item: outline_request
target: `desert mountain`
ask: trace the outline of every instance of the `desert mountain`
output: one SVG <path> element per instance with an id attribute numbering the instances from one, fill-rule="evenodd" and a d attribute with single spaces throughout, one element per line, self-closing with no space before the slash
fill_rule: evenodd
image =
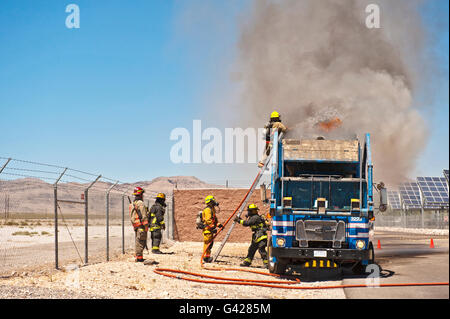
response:
<path id="1" fill-rule="evenodd" d="M 39 179 L 31 178 L 22 178 L 24 179 L 6 180 L 0 180 L 0 215 L 29 214 L 27 213 L 42 214 L 49 217 L 54 213 L 54 189 L 52 184 Z M 161 192 L 165 193 L 167 197 L 167 202 L 171 201 L 173 189 L 218 188 L 219 186 L 206 183 L 193 176 L 173 176 L 171 177 L 158 177 L 150 181 L 141 181 L 133 183 L 125 183 L 117 185 L 110 194 L 110 211 L 112 216 L 120 216 L 122 211 L 122 193 L 131 197 L 134 186 L 139 186 L 144 188 L 146 192 L 144 198 L 145 203 L 151 205 L 153 204 L 156 193 Z M 106 204 L 106 190 L 113 184 L 108 182 L 98 181 L 89 191 L 89 215 L 104 215 Z M 58 199 L 77 201 L 82 201 L 81 196 L 89 183 L 62 182 L 58 184 Z M 64 215 L 84 215 L 84 206 L 80 204 L 66 203 L 61 202 L 59 205 Z M 128 210 L 128 200 L 125 196 L 125 209 Z"/>

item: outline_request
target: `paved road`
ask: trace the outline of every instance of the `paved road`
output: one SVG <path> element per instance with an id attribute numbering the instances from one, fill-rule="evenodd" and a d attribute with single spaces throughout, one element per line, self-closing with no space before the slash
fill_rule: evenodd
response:
<path id="1" fill-rule="evenodd" d="M 381 274 L 380 283 L 412 283 L 435 282 L 449 282 L 449 240 L 447 236 L 433 237 L 435 248 L 429 248 L 431 236 L 411 234 L 387 232 L 377 232 L 374 239 L 375 248 L 379 239 L 381 244 L 381 249 L 375 249 L 375 254 L 376 262 L 382 269 Z M 398 298 L 407 299 L 428 299 L 449 298 L 449 286 L 439 286 L 425 287 L 405 287 L 351 288 L 344 289 L 347 298 L 354 299 L 394 299 Z M 344 276 L 343 284 L 365 284 L 366 278 L 357 278 L 350 275 Z"/>

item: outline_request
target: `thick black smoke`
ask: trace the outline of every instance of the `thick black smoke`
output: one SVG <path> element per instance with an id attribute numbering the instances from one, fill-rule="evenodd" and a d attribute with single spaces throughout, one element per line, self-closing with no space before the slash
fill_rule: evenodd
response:
<path id="1" fill-rule="evenodd" d="M 417 11 L 419 4 L 414 1 L 377 1 L 381 10 L 381 29 L 369 29 L 366 25 L 366 6 L 374 1 L 350 0 L 284 0 L 280 1 L 256 0 L 249 16 L 241 31 L 237 68 L 242 86 L 242 101 L 239 105 L 245 105 L 245 110 L 240 110 L 248 124 L 260 127 L 274 109 L 280 112 L 283 120 L 291 130 L 290 137 L 297 138 L 324 135 L 330 138 L 347 138 L 356 135 L 360 137 L 365 133 L 371 133 L 373 159 L 376 170 L 376 178 L 390 184 L 406 179 L 415 167 L 416 158 L 424 147 L 427 139 L 427 128 L 418 111 L 413 108 L 413 93 L 422 80 L 415 66 L 421 63 L 420 56 L 423 35 L 421 21 Z M 318 127 L 317 122 L 338 118 L 342 121 L 337 129 L 324 134 Z"/>

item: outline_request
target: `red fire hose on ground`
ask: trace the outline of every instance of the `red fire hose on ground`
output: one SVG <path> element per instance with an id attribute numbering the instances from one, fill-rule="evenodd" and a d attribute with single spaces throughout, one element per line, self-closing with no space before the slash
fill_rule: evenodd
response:
<path id="1" fill-rule="evenodd" d="M 258 280 L 235 278 L 230 278 L 215 276 L 175 269 L 163 268 L 157 268 L 153 271 L 157 274 L 171 278 L 200 283 L 215 284 L 236 285 L 255 286 L 286 289 L 309 290 L 355 288 L 382 287 L 401 287 L 424 286 L 448 286 L 450 282 L 420 283 L 392 283 L 372 285 L 362 284 L 354 284 L 323 286 L 292 286 L 301 283 L 297 277 L 291 276 L 286 276 L 248 269 L 232 268 L 207 267 L 203 264 L 203 260 L 206 250 L 205 248 L 201 256 L 200 262 L 203 269 L 211 271 L 236 271 L 253 273 L 261 275 L 288 279 L 286 280 Z M 256 177 L 248 191 L 237 207 L 214 236 L 210 246 L 214 240 L 221 232 L 243 204 L 262 171 L 261 170 Z M 197 279 L 199 278 L 208 278 L 206 279 Z"/>

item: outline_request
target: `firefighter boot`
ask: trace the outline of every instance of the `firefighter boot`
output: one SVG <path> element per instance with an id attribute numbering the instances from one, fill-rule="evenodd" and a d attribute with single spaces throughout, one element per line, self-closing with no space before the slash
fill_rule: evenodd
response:
<path id="1" fill-rule="evenodd" d="M 206 263 L 211 263 L 213 259 L 211 258 L 213 257 L 204 257 L 203 261 Z"/>
<path id="2" fill-rule="evenodd" d="M 152 253 L 155 254 L 162 254 L 162 252 L 158 249 L 152 249 Z"/>
<path id="3" fill-rule="evenodd" d="M 135 262 L 144 262 L 144 258 L 141 256 L 136 256 Z"/>
<path id="4" fill-rule="evenodd" d="M 251 260 L 247 259 L 246 259 L 239 265 L 242 267 L 249 267 L 251 264 Z"/>

